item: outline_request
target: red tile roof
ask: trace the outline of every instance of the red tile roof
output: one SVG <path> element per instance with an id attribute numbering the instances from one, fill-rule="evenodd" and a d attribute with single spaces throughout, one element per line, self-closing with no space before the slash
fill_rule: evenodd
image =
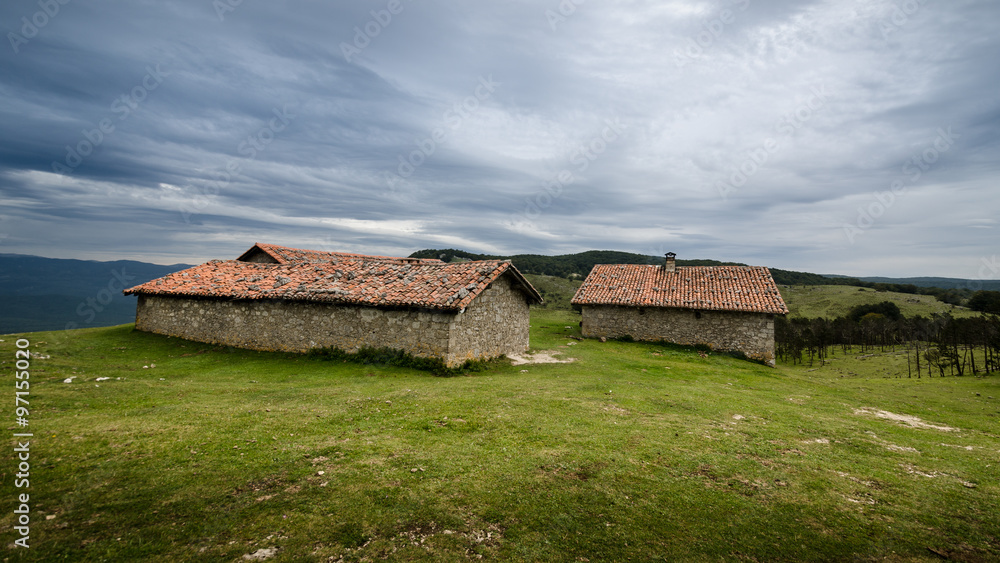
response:
<path id="1" fill-rule="evenodd" d="M 309 262 L 325 262 L 347 258 L 358 258 L 406 263 L 442 263 L 441 260 L 367 255 L 353 253 L 300 249 L 264 243 L 254 243 L 256 244 L 240 256 L 237 260 L 244 260 L 258 251 L 264 252 L 271 257 L 278 263 Z"/>
<path id="2" fill-rule="evenodd" d="M 684 308 L 690 309 L 787 314 L 788 310 L 767 267 L 738 266 L 678 267 L 672 272 L 665 271 L 661 266 L 626 264 L 622 265 L 596 265 L 576 293 L 571 303 L 581 305 L 612 305 Z"/>
<path id="3" fill-rule="evenodd" d="M 542 300 L 538 293 L 508 261 L 480 261 L 453 263 L 429 263 L 407 264 L 386 260 L 342 256 L 336 261 L 297 262 L 273 264 L 215 260 L 127 289 L 124 294 L 168 295 L 236 299 L 278 299 L 340 303 L 375 306 L 396 306 L 451 310 L 459 310 L 467 306 L 492 282 L 505 273 L 511 274 L 530 302 L 539 304 Z"/>

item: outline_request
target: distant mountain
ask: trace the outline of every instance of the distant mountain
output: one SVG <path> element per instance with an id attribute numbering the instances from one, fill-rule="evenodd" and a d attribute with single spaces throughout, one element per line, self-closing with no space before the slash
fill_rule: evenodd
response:
<path id="1" fill-rule="evenodd" d="M 509 259 L 522 273 L 565 277 L 586 277 L 595 264 L 660 264 L 665 260 L 663 256 L 649 256 L 627 252 L 603 250 L 594 250 L 573 254 L 553 256 L 530 254 L 522 254 L 501 256 L 497 255 L 478 254 L 456 249 L 426 249 L 412 253 L 409 257 L 420 258 L 438 258 L 446 261 L 459 260 L 488 260 Z M 695 260 L 677 260 L 677 266 L 734 265 L 744 265 L 739 263 L 697 259 Z"/>
<path id="2" fill-rule="evenodd" d="M 35 256 L 12 254 L 0 254 L 0 330 L 0 334 L 32 331 L 109 326 L 135 321 L 136 297 L 122 295 L 122 290 L 188 267 L 184 264 L 160 265 L 128 260 L 104 262 L 67 259 L 54 259 Z"/>
<path id="3" fill-rule="evenodd" d="M 438 258 L 446 261 L 457 260 L 508 259 L 523 273 L 574 278 L 585 278 L 595 264 L 659 264 L 665 258 L 617 251 L 588 251 L 575 254 L 552 256 L 524 254 L 506 256 L 477 254 L 455 249 L 426 249 L 410 254 L 413 258 Z M 981 288 L 971 281 L 946 278 L 866 278 L 860 279 L 837 275 L 827 275 L 770 268 L 772 276 L 778 285 L 847 285 L 868 287 L 878 290 L 915 294 L 932 295 L 942 301 L 952 304 L 959 304 L 968 299 L 975 290 L 992 288 L 1000 285 L 1000 281 L 984 281 Z M 746 265 L 741 263 L 700 259 L 696 260 L 677 260 L 677 266 L 728 265 Z"/>
<path id="4" fill-rule="evenodd" d="M 566 277 L 586 277 L 595 264 L 661 264 L 664 260 L 664 256 L 650 256 L 618 251 L 587 251 L 575 254 L 552 256 L 529 254 L 522 254 L 505 256 L 477 254 L 455 249 L 425 249 L 409 255 L 416 258 L 437 258 L 449 261 L 457 259 L 482 260 L 509 259 L 522 273 Z M 837 283 L 824 275 L 771 268 L 772 276 L 779 285 L 813 285 Z M 675 263 L 679 266 L 688 266 L 747 265 L 739 262 L 725 262 L 707 259 L 678 259 Z"/>
<path id="5" fill-rule="evenodd" d="M 906 284 L 914 285 L 920 287 L 933 287 L 947 289 L 970 289 L 974 291 L 983 290 L 1000 291 L 1000 280 L 974 280 L 954 278 L 938 277 L 920 277 L 898 278 L 876 277 L 862 277 L 860 280 L 877 283 Z"/>
<path id="6" fill-rule="evenodd" d="M 134 321 L 136 297 L 122 295 L 121 290 L 192 266 L 185 264 L 161 265 L 129 260 L 103 262 L 66 259 L 56 259 L 14 254 L 0 254 L 0 334 L 19 332 L 110 326 Z M 557 256 L 526 254 L 504 256 L 477 254 L 455 249 L 426 249 L 412 253 L 411 257 L 456 260 L 510 259 L 522 273 L 581 279 L 597 264 L 618 263 L 637 264 L 660 264 L 664 258 L 618 251 L 596 250 Z M 1000 291 L 1000 280 L 977 281 L 938 277 L 897 278 L 877 277 L 854 278 L 783 270 L 771 267 L 772 276 L 779 285 L 859 285 L 880 290 L 932 295 L 945 302 L 960 304 L 978 289 Z M 678 266 L 745 265 L 738 263 L 704 259 L 677 260 Z"/>

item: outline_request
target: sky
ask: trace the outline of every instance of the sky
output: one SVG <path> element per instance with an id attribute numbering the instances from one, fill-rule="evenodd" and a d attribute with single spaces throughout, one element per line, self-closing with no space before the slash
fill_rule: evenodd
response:
<path id="1" fill-rule="evenodd" d="M 5 41 L 0 50 L 0 252 L 101 260 L 130 259 L 166 264 L 234 258 L 258 241 L 321 250 L 403 255 L 425 248 L 454 248 L 489 254 L 563 254 L 598 249 L 731 261 L 818 273 L 999 279 L 1000 155 L 1000 4 L 994 0 L 838 0 L 462 1 L 376 0 L 352 2 L 235 0 L 141 1 L 16 0 L 0 4 Z"/>

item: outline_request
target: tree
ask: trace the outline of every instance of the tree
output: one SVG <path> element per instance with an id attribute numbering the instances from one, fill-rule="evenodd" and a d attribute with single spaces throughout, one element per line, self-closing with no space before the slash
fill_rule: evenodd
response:
<path id="1" fill-rule="evenodd" d="M 870 304 L 858 305 L 852 308 L 847 317 L 858 323 L 862 318 L 870 313 L 875 313 L 887 319 L 895 321 L 904 317 L 896 304 L 890 301 L 885 301 L 875 304 Z"/>
<path id="2" fill-rule="evenodd" d="M 972 310 L 995 314 L 1000 314 L 1000 291 L 984 291 L 977 291 L 969 300 L 967 305 Z"/>

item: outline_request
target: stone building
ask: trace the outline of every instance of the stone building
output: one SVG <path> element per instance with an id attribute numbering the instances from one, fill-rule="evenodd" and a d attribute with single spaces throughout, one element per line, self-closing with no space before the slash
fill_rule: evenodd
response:
<path id="1" fill-rule="evenodd" d="M 330 346 L 353 352 L 362 347 L 386 347 L 403 350 L 415 356 L 441 358 L 450 368 L 468 361 L 524 352 L 528 347 L 529 305 L 543 302 L 539 294 L 509 261 L 482 261 L 447 263 L 436 260 L 375 256 L 294 249 L 258 243 L 236 260 L 215 260 L 127 289 L 124 293 L 138 295 L 136 329 L 203 342 L 259 350 L 304 352 L 310 349 Z"/>
<path id="2" fill-rule="evenodd" d="M 767 267 L 744 266 L 676 267 L 674 253 L 668 253 L 664 265 L 596 265 L 571 300 L 582 308 L 582 332 L 585 337 L 629 337 L 645 341 L 665 341 L 686 345 L 706 345 L 715 350 L 741 352 L 750 358 L 774 365 L 774 314 L 787 314 L 788 310 Z"/>

